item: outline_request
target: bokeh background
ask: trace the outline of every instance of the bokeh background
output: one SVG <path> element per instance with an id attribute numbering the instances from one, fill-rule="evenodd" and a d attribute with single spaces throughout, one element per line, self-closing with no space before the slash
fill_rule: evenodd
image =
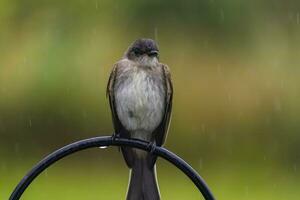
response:
<path id="1" fill-rule="evenodd" d="M 27 171 L 42 158 L 57 148 L 80 139 L 102 135 L 109 135 L 113 132 L 109 107 L 105 94 L 106 85 L 112 65 L 118 60 L 131 42 L 140 37 L 155 38 L 159 43 L 161 61 L 170 65 L 174 84 L 174 102 L 172 122 L 166 147 L 185 159 L 203 176 L 219 200 L 298 199 L 300 194 L 300 66 L 300 1 L 260 0 L 245 1 L 231 0 L 196 0 L 188 1 L 170 0 L 160 1 L 74 0 L 70 1 L 52 0 L 0 0 L 0 199 L 7 199 L 15 186 Z M 57 163 L 40 176 L 26 191 L 23 200 L 71 199 L 124 199 L 127 187 L 128 171 L 117 148 L 87 150 L 71 156 Z M 173 166 L 159 158 L 158 163 L 158 176 L 163 199 L 201 199 L 199 193 L 190 181 Z"/>

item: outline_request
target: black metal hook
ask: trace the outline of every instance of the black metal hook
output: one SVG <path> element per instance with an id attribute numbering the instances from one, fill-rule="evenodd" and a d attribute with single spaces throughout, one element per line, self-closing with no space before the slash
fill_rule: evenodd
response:
<path id="1" fill-rule="evenodd" d="M 204 181 L 194 169 L 182 159 L 175 154 L 162 147 L 160 147 L 153 145 L 152 148 L 149 148 L 149 143 L 140 140 L 134 139 L 128 139 L 116 137 L 106 136 L 101 137 L 97 137 L 83 140 L 70 144 L 59 149 L 49 155 L 42 160 L 28 172 L 15 188 L 9 199 L 10 200 L 19 200 L 22 195 L 26 189 L 37 176 L 43 171 L 51 165 L 57 161 L 75 152 L 94 147 L 109 146 L 128 146 L 141 149 L 149 152 L 150 151 L 154 154 L 163 158 L 169 161 L 187 175 L 193 182 L 195 184 L 206 200 L 213 200 L 215 199 L 207 185 Z"/>

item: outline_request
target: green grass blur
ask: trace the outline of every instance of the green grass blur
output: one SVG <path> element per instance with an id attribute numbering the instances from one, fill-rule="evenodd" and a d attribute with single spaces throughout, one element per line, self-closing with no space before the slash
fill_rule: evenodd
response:
<path id="1" fill-rule="evenodd" d="M 155 38 L 159 43 L 161 61 L 170 66 L 174 85 L 174 104 L 172 121 L 166 147 L 179 155 L 191 164 L 205 179 L 218 199 L 223 200 L 298 199 L 300 183 L 300 133 L 300 78 L 300 2 L 295 0 L 237 1 L 223 0 L 185 1 L 173 0 L 159 1 L 133 0 L 123 1 L 93 0 L 89 1 L 77 0 L 67 1 L 49 0 L 0 0 L 0 199 L 8 199 L 10 193 L 25 173 L 43 157 L 59 147 L 80 139 L 102 135 L 109 135 L 113 132 L 109 107 L 105 94 L 106 85 L 112 65 L 120 58 L 130 43 L 140 37 Z M 25 193 L 23 199 L 124 199 L 127 187 L 128 171 L 117 149 L 96 149 L 76 154 L 56 164 L 40 176 Z M 165 161 L 159 160 L 158 176 L 163 199 L 202 199 L 193 184 L 181 173 Z"/>

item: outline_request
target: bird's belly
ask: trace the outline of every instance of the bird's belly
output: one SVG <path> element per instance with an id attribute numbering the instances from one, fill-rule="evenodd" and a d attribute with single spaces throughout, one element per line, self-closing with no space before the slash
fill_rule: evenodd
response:
<path id="1" fill-rule="evenodd" d="M 164 91 L 160 82 L 155 81 L 144 74 L 139 74 L 128 79 L 121 84 L 115 91 L 116 105 L 118 117 L 122 124 L 128 131 L 133 132 L 139 132 L 152 133 L 157 126 L 158 126 L 162 119 L 164 111 Z"/>

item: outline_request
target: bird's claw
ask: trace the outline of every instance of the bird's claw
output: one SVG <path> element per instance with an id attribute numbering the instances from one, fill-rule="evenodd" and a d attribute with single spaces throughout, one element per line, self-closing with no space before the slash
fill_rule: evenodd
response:
<path id="1" fill-rule="evenodd" d="M 155 150 L 156 147 L 154 142 L 150 142 L 147 146 L 148 149 L 150 149 L 150 153 L 153 154 Z"/>
<path id="2" fill-rule="evenodd" d="M 116 133 L 113 133 L 111 137 L 111 138 L 113 144 L 118 136 Z"/>

